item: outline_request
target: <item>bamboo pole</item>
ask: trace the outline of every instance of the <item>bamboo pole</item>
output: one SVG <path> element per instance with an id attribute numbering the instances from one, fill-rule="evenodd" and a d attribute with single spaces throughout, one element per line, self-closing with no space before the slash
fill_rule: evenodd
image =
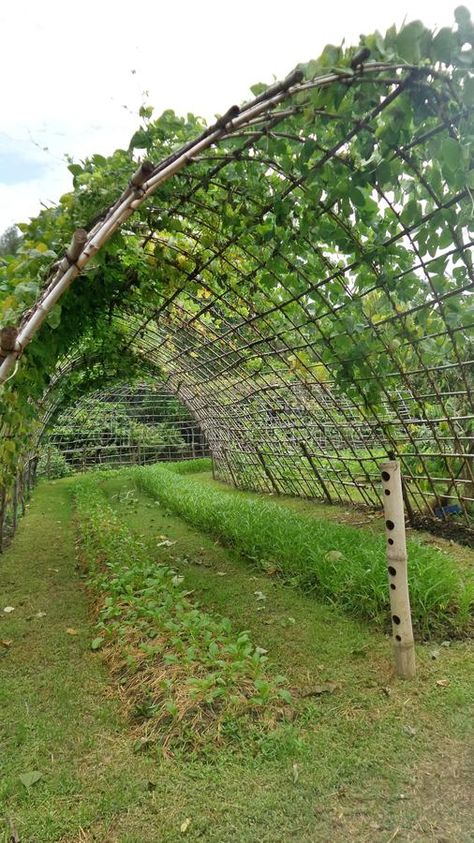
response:
<path id="1" fill-rule="evenodd" d="M 0 489 L 0 553 L 2 553 L 4 548 L 4 527 L 5 521 L 6 499 L 6 490 L 4 485 Z"/>
<path id="2" fill-rule="evenodd" d="M 17 474 L 15 478 L 13 487 L 12 508 L 12 535 L 15 535 L 17 527 L 18 513 L 18 487 L 19 483 Z"/>
<path id="3" fill-rule="evenodd" d="M 130 184 L 89 233 L 84 244 L 84 230 L 76 232 L 68 252 L 75 258 L 74 263 L 69 256 L 59 262 L 57 270 L 43 298 L 36 303 L 34 310 L 25 317 L 13 347 L 6 350 L 6 356 L 0 358 L 0 384 L 4 383 L 15 370 L 16 362 L 42 325 L 52 309 L 82 270 L 115 232 L 161 184 L 192 162 L 194 156 L 211 146 L 228 133 L 232 134 L 278 105 L 294 92 L 307 89 L 309 83 L 302 83 L 299 72 L 295 71 L 279 84 L 271 89 L 261 101 L 259 97 L 240 108 L 233 106 L 200 136 L 187 144 L 152 170 L 148 161 L 132 176 Z M 341 80 L 341 75 L 331 73 L 311 82 L 310 86 L 324 87 Z M 363 73 L 377 72 L 382 69 L 394 69 L 395 65 L 373 62 L 363 66 Z"/>
<path id="4" fill-rule="evenodd" d="M 269 468 L 266 464 L 262 452 L 257 447 L 256 452 L 257 456 L 263 468 L 264 472 L 272 487 L 276 495 L 280 496 L 280 490 Z"/>
<path id="5" fill-rule="evenodd" d="M 326 499 L 329 504 L 332 504 L 332 500 L 328 489 L 320 473 L 317 469 L 315 462 L 305 442 L 300 443 L 302 450 L 314 473 Z"/>
<path id="6" fill-rule="evenodd" d="M 407 557 L 404 510 L 400 465 L 395 459 L 380 464 L 383 486 L 383 494 L 387 547 L 388 573 L 394 652 L 395 668 L 398 678 L 414 678 L 416 670 L 415 663 L 415 653 L 409 596 L 407 569 Z"/>

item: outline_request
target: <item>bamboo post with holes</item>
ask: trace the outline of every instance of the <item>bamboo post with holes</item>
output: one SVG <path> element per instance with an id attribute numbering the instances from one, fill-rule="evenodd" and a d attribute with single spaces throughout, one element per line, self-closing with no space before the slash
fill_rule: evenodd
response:
<path id="1" fill-rule="evenodd" d="M 380 464 L 383 486 L 383 493 L 385 522 L 387 545 L 388 574 L 394 649 L 395 670 L 398 677 L 407 679 L 415 677 L 415 653 L 409 595 L 407 569 L 407 557 L 404 510 L 400 464 L 395 459 Z"/>

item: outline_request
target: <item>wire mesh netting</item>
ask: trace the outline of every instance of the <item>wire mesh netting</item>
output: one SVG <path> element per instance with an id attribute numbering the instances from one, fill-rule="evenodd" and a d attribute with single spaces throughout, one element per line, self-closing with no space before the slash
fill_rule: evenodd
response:
<path id="1" fill-rule="evenodd" d="M 71 407 L 61 410 L 61 404 L 51 416 L 42 438 L 37 471 L 39 476 L 56 477 L 89 468 L 147 464 L 159 461 L 169 461 L 202 458 L 210 454 L 203 433 L 184 405 L 159 384 L 142 382 L 134 384 L 124 384 L 88 394 Z"/>

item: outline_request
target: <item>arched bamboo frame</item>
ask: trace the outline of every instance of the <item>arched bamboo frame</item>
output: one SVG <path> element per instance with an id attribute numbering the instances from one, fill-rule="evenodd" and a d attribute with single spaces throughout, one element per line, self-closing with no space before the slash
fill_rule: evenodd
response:
<path id="1" fill-rule="evenodd" d="M 354 148 L 360 133 L 374 134 L 379 118 L 406 93 L 439 96 L 450 80 L 432 68 L 369 61 L 355 73 L 326 73 L 306 82 L 298 71 L 239 109 L 234 106 L 214 126 L 157 165 L 142 164 L 118 199 L 89 230 L 79 230 L 33 309 L 23 319 L 16 344 L 0 365 L 0 382 L 11 377 L 17 361 L 53 307 L 119 227 L 124 238 L 140 238 L 146 256 L 163 276 L 168 270 L 178 281 L 156 292 L 150 302 L 127 300 L 115 307 L 113 319 L 124 335 L 124 349 L 164 375 L 167 386 L 188 405 L 208 437 L 218 477 L 242 487 L 380 507 L 381 503 L 378 464 L 386 453 L 396 454 L 403 471 L 405 504 L 413 523 L 446 523 L 453 508 L 466 533 L 471 533 L 474 501 L 473 356 L 471 305 L 474 282 L 472 259 L 473 233 L 468 224 L 460 227 L 451 218 L 473 201 L 467 186 L 455 191 L 431 183 L 425 148 L 435 136 L 458 136 L 470 110 L 463 105 L 391 150 L 405 179 L 416 185 L 420 211 L 414 223 L 405 223 L 403 203 L 393 187 L 373 178 L 373 199 L 392 232 L 377 247 L 387 255 L 398 252 L 410 258 L 388 277 L 383 261 L 358 234 L 354 207 L 345 217 L 336 197 L 320 194 L 311 215 L 311 230 L 304 230 L 304 208 L 315 184 L 330 166 L 355 185 L 362 166 Z M 352 119 L 312 106 L 311 93 L 334 87 L 372 86 L 376 91 L 370 109 Z M 451 241 L 430 256 L 420 244 L 420 232 L 438 216 Z M 279 212 L 287 225 L 285 242 L 267 240 L 259 232 Z M 426 294 L 402 303 L 397 297 L 397 286 L 414 274 Z M 287 167 L 267 154 L 265 140 L 279 138 L 293 151 Z M 272 180 L 262 202 L 245 188 L 249 177 Z M 182 237 L 173 239 L 161 231 L 162 215 L 180 222 Z M 334 143 L 329 148 L 318 143 L 318 124 L 334 126 Z M 435 280 L 440 257 L 452 283 L 440 293 Z M 242 227 L 222 224 L 226 202 L 230 213 L 241 207 Z M 304 174 L 294 165 L 309 140 L 313 154 Z M 432 344 L 442 347 L 446 363 L 429 364 Z M 415 330 L 433 312 L 437 318 L 430 334 Z M 373 312 L 373 300 L 384 300 L 384 317 Z M 394 365 L 380 374 L 376 362 L 383 357 Z M 346 384 L 340 381 L 344 368 L 357 373 Z M 466 310 L 466 318 L 452 320 L 453 307 Z M 300 116 L 312 108 L 311 130 Z M 242 233 L 256 230 L 254 246 Z M 380 399 L 374 403 L 367 397 L 373 387 Z M 358 274 L 363 271 L 366 282 L 358 288 Z M 363 337 L 373 340 L 368 353 Z M 353 334 L 354 313 L 357 318 L 357 336 Z M 332 255 L 326 245 L 336 243 Z"/>

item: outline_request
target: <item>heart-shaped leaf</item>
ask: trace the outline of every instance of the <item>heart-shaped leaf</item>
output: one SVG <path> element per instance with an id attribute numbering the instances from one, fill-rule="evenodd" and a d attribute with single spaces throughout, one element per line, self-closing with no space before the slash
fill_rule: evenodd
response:
<path id="1" fill-rule="evenodd" d="M 23 785 L 28 789 L 38 782 L 42 777 L 42 773 L 38 771 L 30 771 L 20 775 L 19 778 Z"/>

